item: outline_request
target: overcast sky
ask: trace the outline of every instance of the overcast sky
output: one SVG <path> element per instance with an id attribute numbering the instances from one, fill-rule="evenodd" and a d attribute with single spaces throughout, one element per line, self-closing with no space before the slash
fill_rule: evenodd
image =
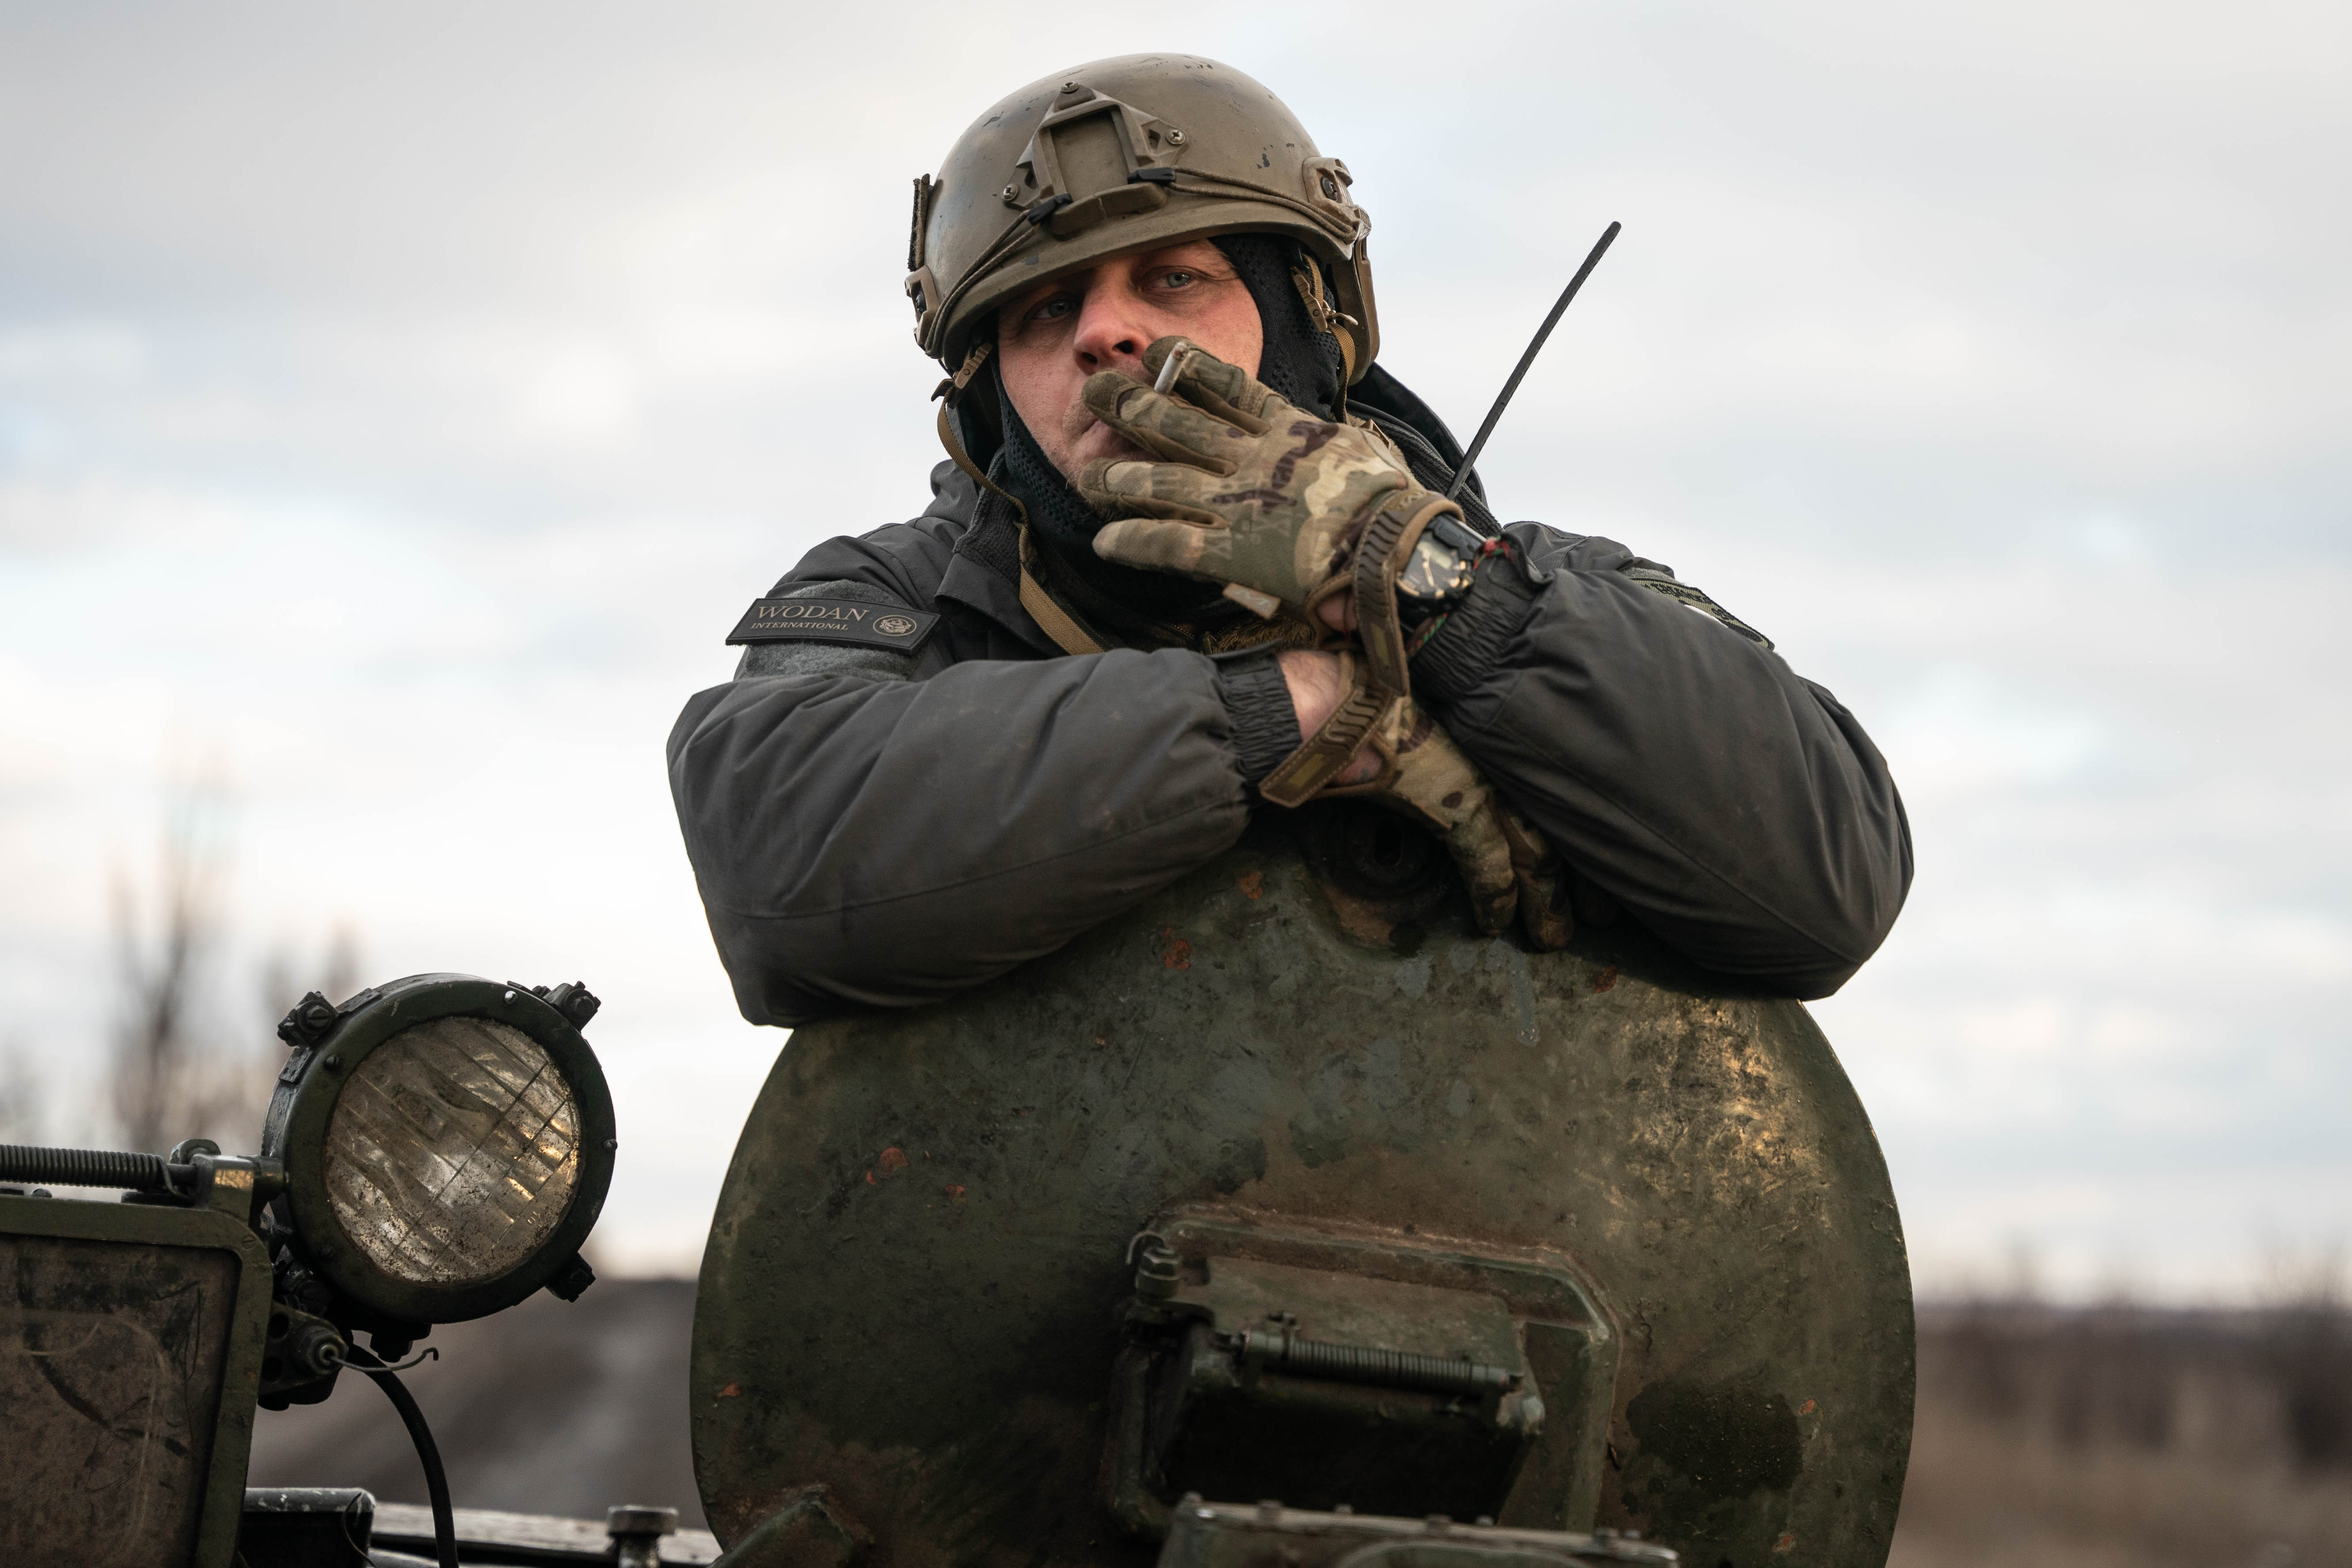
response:
<path id="1" fill-rule="evenodd" d="M 1709 590 L 1853 708 L 1890 756 L 1912 814 L 1920 872 L 1885 951 L 1819 1015 L 1875 1117 L 1925 1287 L 1990 1275 L 2022 1247 L 2063 1286 L 2231 1294 L 2276 1254 L 2352 1235 L 2352 969 L 2351 466 L 2352 26 L 2341 5 L 1973 4 L 1196 6 L 1154 13 L 938 6 L 0 5 L 0 1041 L 47 1076 L 56 1136 L 98 1136 L 76 1110 L 107 1026 L 107 877 L 147 857 L 169 779 L 212 772 L 230 785 L 235 945 L 215 1008 L 247 1030 L 259 955 L 353 925 L 373 979 L 430 968 L 591 984 L 608 1002 L 593 1033 L 621 1101 L 625 1151 L 601 1245 L 616 1264 L 690 1268 L 736 1128 L 782 1037 L 735 1019 L 676 837 L 660 744 L 682 699 L 731 669 L 722 638 L 743 606 L 818 538 L 904 519 L 926 502 L 931 384 L 900 291 L 908 185 L 999 95 L 1078 61 L 1150 47 L 1210 54 L 1272 85 L 1351 171 L 1374 222 L 1386 363 L 1462 428 L 1472 426 L 1567 272 L 1610 219 L 1626 230 L 1528 382 L 1484 466 L 1499 511 L 1618 538 Z"/>

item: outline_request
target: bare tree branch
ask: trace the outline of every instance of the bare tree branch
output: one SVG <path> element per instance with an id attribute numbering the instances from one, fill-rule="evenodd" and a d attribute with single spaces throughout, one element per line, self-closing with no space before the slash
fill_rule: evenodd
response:
<path id="1" fill-rule="evenodd" d="M 160 1152 L 182 1137 L 205 1134 L 224 1142 L 249 1141 L 259 1114 L 250 1065 L 230 1060 L 203 1020 L 204 980 L 224 934 L 220 903 L 229 859 L 217 832 L 222 799 L 217 788 L 188 787 L 176 790 L 167 807 L 150 890 L 144 899 L 128 874 L 117 873 L 111 899 L 119 994 L 112 1045 L 110 1107 L 122 1136 L 131 1148 Z"/>

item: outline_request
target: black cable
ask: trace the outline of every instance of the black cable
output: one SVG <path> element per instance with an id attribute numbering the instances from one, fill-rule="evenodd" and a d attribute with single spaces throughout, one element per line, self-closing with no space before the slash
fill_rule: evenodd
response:
<path id="1" fill-rule="evenodd" d="M 1459 495 L 1474 465 L 1528 370 L 1562 315 L 1620 231 L 1622 225 L 1612 220 L 1582 263 L 1539 328 L 1496 401 L 1465 453 L 1444 499 L 1453 500 Z"/>
<path id="2" fill-rule="evenodd" d="M 383 1389 L 394 1406 L 413 1440 L 425 1473 L 434 1523 L 439 1568 L 461 1568 L 457 1551 L 453 1508 L 446 1474 L 436 1444 L 420 1407 L 394 1371 L 363 1367 L 360 1368 Z"/>

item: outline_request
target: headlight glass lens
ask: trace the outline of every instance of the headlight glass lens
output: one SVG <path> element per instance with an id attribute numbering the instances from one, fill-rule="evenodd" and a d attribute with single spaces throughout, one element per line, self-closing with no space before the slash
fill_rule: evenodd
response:
<path id="1" fill-rule="evenodd" d="M 563 1219 L 580 1181 L 579 1112 L 569 1087 L 541 1047 L 513 1026 L 469 1016 L 430 1020 L 400 1032 L 364 1057 L 334 1104 L 325 1139 L 323 1174 L 328 1199 L 342 1228 L 374 1264 L 395 1278 L 421 1284 L 466 1285 L 494 1279 L 523 1265 Z"/>

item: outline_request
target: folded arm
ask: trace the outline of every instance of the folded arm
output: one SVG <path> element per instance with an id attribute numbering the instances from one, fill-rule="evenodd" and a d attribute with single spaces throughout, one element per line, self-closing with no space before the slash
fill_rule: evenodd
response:
<path id="1" fill-rule="evenodd" d="M 747 1019 L 793 1026 L 852 1005 L 907 1005 L 942 998 L 1056 949 L 1232 846 L 1245 826 L 1250 800 L 1225 671 L 1197 653 L 1119 651 L 1045 660 L 970 660 L 916 681 L 903 655 L 800 646 L 754 648 L 737 679 L 690 699 L 667 748 L 673 795 L 712 931 Z M 834 582 L 804 590 L 841 595 L 847 584 Z"/>
<path id="2" fill-rule="evenodd" d="M 1620 567 L 1651 567 L 1610 540 L 1575 538 L 1527 523 L 1507 529 L 1515 558 L 1491 558 L 1471 596 L 1412 660 L 1413 691 L 1506 795 L 1545 833 L 1570 865 L 1672 944 L 1710 968 L 1759 978 L 1803 998 L 1832 994 L 1877 949 L 1900 910 L 1911 878 L 1911 844 L 1901 802 L 1885 762 L 1861 728 L 1830 693 L 1796 675 L 1780 656 L 1727 626 L 1632 579 Z"/>

